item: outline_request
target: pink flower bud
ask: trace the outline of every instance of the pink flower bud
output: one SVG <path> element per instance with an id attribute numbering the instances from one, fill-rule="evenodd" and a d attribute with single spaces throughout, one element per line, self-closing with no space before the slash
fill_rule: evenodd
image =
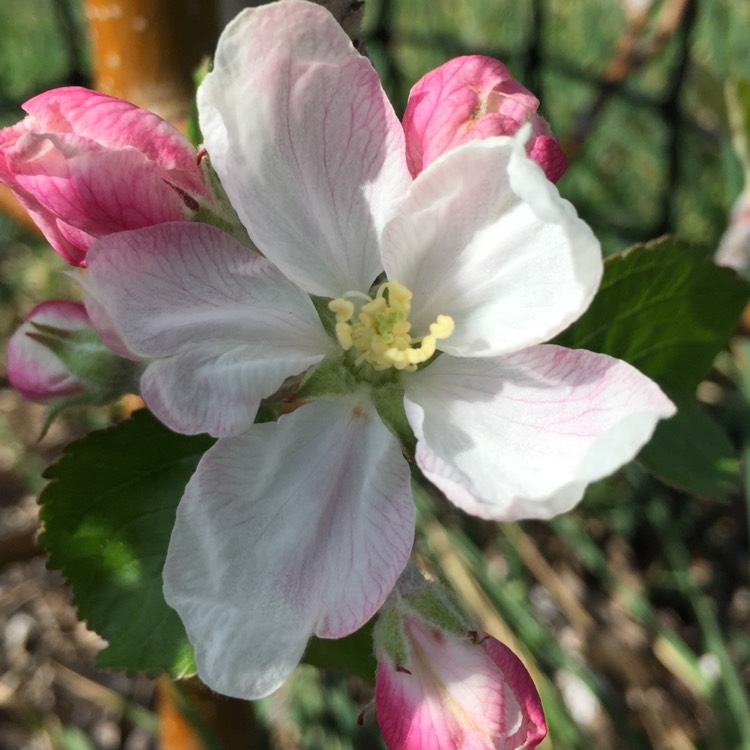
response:
<path id="1" fill-rule="evenodd" d="M 16 125 L 0 130 L 0 181 L 12 189 L 55 250 L 69 263 L 84 267 L 86 250 L 95 239 L 119 231 L 190 218 L 210 196 L 196 159 L 196 151 L 180 132 L 157 116 L 124 101 L 78 87 L 67 87 L 45 92 L 22 105 L 28 116 Z"/>
<path id="2" fill-rule="evenodd" d="M 385 653 L 381 657 L 376 674 L 375 701 L 377 721 L 389 750 L 517 750 L 536 747 L 546 735 L 546 727 L 539 697 L 527 670 L 513 652 L 497 640 L 481 633 L 470 633 L 460 636 L 439 629 L 417 616 L 405 616 L 401 623 L 407 654 L 405 664 L 397 664 Z"/>
<path id="3" fill-rule="evenodd" d="M 549 180 L 556 182 L 567 169 L 567 159 L 545 120 L 537 114 L 539 100 L 512 77 L 505 66 L 497 60 L 482 56 L 465 56 L 453 59 L 425 75 L 411 90 L 403 120 L 406 141 L 407 163 L 414 177 L 445 151 L 472 140 L 501 135 L 513 135 L 527 122 L 531 122 L 531 134 L 526 147 L 528 155 L 542 167 Z"/>
<path id="4" fill-rule="evenodd" d="M 381 611 L 373 632 L 375 651 L 378 661 L 375 689 L 375 710 L 378 723 L 389 750 L 518 750 L 534 748 L 546 735 L 546 726 L 539 697 L 529 674 L 519 659 L 499 641 L 474 629 L 449 591 L 438 584 L 426 580 L 414 565 L 408 564 Z"/>
<path id="5" fill-rule="evenodd" d="M 72 404 L 100 404 L 112 400 L 127 391 L 136 381 L 136 363 L 125 360 L 110 351 L 101 341 L 92 327 L 85 308 L 81 303 L 64 300 L 50 300 L 37 305 L 9 340 L 6 355 L 6 368 L 8 379 L 25 399 L 49 404 L 56 411 Z"/>

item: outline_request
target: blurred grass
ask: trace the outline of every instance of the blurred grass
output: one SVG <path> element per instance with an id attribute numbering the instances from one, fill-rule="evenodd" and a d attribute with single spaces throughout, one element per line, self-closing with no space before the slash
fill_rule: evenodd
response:
<path id="1" fill-rule="evenodd" d="M 750 750 L 750 583 L 748 579 L 747 502 L 743 494 L 723 506 L 661 487 L 634 466 L 594 487 L 578 510 L 548 524 L 492 525 L 467 517 L 425 491 L 419 493 L 420 530 L 416 549 L 427 567 L 451 584 L 486 629 L 513 645 L 524 658 L 539 685 L 551 730 L 544 748 L 570 749 L 655 750 Z M 622 3 L 611 0 L 368 0 L 365 27 L 368 48 L 398 109 L 402 111 L 410 86 L 426 71 L 455 55 L 481 53 L 498 57 L 541 98 L 543 113 L 571 153 L 571 167 L 558 186 L 596 230 L 608 253 L 668 230 L 694 242 L 716 244 L 741 183 L 741 173 L 729 145 L 722 92 L 726 75 L 750 75 L 750 3 L 733 0 L 686 0 L 683 22 L 659 37 L 665 10 L 680 5 L 670 0 L 655 1 L 635 42 L 642 54 L 621 81 L 608 78 L 630 26 Z M 84 81 L 87 57 L 80 5 L 73 0 L 1 0 L 0 5 L 0 125 L 19 119 L 21 101 L 45 88 Z M 345 677 L 302 668 L 278 695 L 259 703 L 258 712 L 280 748 L 343 750 L 383 747 L 369 719 L 364 729 L 355 722 L 368 688 Z M 0 216 L 0 338 L 5 339 L 32 304 L 49 297 L 76 295 L 61 272 L 65 266 L 48 248 Z M 717 379 L 716 415 L 730 428 L 738 446 L 750 446 L 750 419 L 737 419 L 738 394 L 729 376 Z M 39 451 L 31 446 L 13 468 L 33 492 L 38 488 Z M 91 747 L 84 734 L 71 727 L 62 739 L 62 747 Z M 0 411 L 0 440 L 15 445 L 15 426 Z"/>
<path id="2" fill-rule="evenodd" d="M 77 82 L 88 63 L 87 45 L 83 44 L 83 13 L 81 5 L 73 0 L 4 0 L 0 5 L 0 113 L 5 121 L 17 116 L 13 111 L 19 103 L 33 94 L 60 84 Z"/>

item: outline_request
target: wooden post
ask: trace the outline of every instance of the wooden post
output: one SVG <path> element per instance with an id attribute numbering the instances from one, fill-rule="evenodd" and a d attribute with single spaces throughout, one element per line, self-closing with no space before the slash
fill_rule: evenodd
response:
<path id="1" fill-rule="evenodd" d="M 104 93 L 125 99 L 139 106 L 151 110 L 176 125 L 183 125 L 189 113 L 194 94 L 193 73 L 204 57 L 213 53 L 218 32 L 218 13 L 215 0 L 85 0 L 84 4 L 91 38 L 94 88 Z"/>
<path id="2" fill-rule="evenodd" d="M 157 710 L 160 721 L 158 744 L 159 750 L 254 750 L 265 746 L 262 732 L 255 719 L 253 707 L 249 702 L 217 694 L 211 691 L 196 678 L 180 681 L 177 686 L 164 676 L 157 681 Z"/>

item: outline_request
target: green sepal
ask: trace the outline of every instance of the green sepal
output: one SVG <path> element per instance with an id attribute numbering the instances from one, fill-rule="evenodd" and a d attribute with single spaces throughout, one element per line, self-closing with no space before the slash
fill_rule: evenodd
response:
<path id="1" fill-rule="evenodd" d="M 195 221 L 216 227 L 228 233 L 255 252 L 260 253 L 247 233 L 230 201 L 216 172 L 213 168 L 210 159 L 205 150 L 201 150 L 198 159 L 198 167 L 213 199 L 209 204 L 198 201 L 192 196 L 184 196 L 185 204 L 196 203 L 199 205 L 193 215 Z M 194 100 L 186 127 L 186 136 L 196 148 L 200 148 L 203 141 L 199 120 L 197 106 Z M 206 56 L 194 71 L 193 80 L 197 89 L 213 67 L 212 60 Z"/>
<path id="2" fill-rule="evenodd" d="M 85 393 L 79 393 L 71 396 L 62 397 L 48 405 L 43 417 L 42 424 L 38 440 L 42 440 L 47 434 L 51 426 L 61 413 L 71 407 L 96 406 L 104 405 L 118 397 L 120 394 L 112 398 L 93 399 Z"/>
<path id="3" fill-rule="evenodd" d="M 416 439 L 410 424 L 407 419 L 404 407 L 404 387 L 397 381 L 383 384 L 372 388 L 372 398 L 379 416 L 399 441 L 406 456 L 412 461 L 416 448 Z"/>
<path id="4" fill-rule="evenodd" d="M 432 626 L 456 635 L 463 635 L 477 627 L 466 617 L 458 600 L 450 590 L 441 584 L 425 578 L 413 562 L 409 562 L 399 579 L 393 598 L 397 600 L 397 606 L 404 611 L 418 616 Z"/>
<path id="5" fill-rule="evenodd" d="M 407 636 L 404 630 L 404 623 L 407 618 L 417 619 L 440 631 L 460 638 L 468 636 L 478 628 L 466 617 L 460 605 L 452 592 L 440 584 L 426 579 L 413 563 L 409 562 L 389 597 L 381 610 L 373 632 L 376 655 L 380 659 L 386 654 L 396 668 L 403 667 L 408 669 L 411 653 Z"/>
<path id="6" fill-rule="evenodd" d="M 92 329 L 72 330 L 30 321 L 29 325 L 35 330 L 25 333 L 28 337 L 46 348 L 58 358 L 68 372 L 77 378 L 82 389 L 70 395 L 52 397 L 47 401 L 48 407 L 45 413 L 39 439 L 44 437 L 56 418 L 66 409 L 79 406 L 100 406 L 114 401 L 127 392 L 137 392 L 142 365 L 118 356 L 109 349 Z"/>
<path id="7" fill-rule="evenodd" d="M 201 131 L 196 97 L 192 97 L 190 113 L 186 123 L 185 133 L 191 144 L 197 148 L 203 143 L 203 135 Z M 213 62 L 211 58 L 207 56 L 202 59 L 200 63 L 193 71 L 192 78 L 195 90 L 197 90 L 213 67 Z"/>
<path id="8" fill-rule="evenodd" d="M 410 651 L 402 627 L 402 614 L 398 605 L 389 603 L 382 608 L 373 630 L 373 637 L 377 658 L 381 659 L 386 655 L 396 668 L 405 666 L 409 661 Z"/>
<path id="9" fill-rule="evenodd" d="M 136 364 L 116 355 L 104 344 L 93 329 L 70 330 L 31 321 L 29 323 L 36 330 L 25 335 L 50 350 L 62 363 L 67 371 L 91 387 L 88 399 L 81 403 L 103 403 L 102 399 L 110 400 L 120 395 L 133 383 Z"/>
<path id="10" fill-rule="evenodd" d="M 198 207 L 193 216 L 194 221 L 211 225 L 225 231 L 256 254 L 261 254 L 251 239 L 231 203 L 218 176 L 212 166 L 208 155 L 204 155 L 199 164 L 199 169 L 214 199 L 209 204 L 198 202 Z"/>
<path id="11" fill-rule="evenodd" d="M 440 629 L 458 636 L 465 636 L 469 631 L 477 629 L 464 614 L 451 592 L 438 584 L 431 584 L 427 589 L 406 599 L 410 608 L 431 625 Z"/>
<path id="12" fill-rule="evenodd" d="M 358 386 L 353 376 L 344 363 L 343 352 L 342 354 L 328 357 L 312 369 L 305 379 L 296 394 L 296 398 L 300 400 L 312 400 L 321 397 L 352 394 Z"/>

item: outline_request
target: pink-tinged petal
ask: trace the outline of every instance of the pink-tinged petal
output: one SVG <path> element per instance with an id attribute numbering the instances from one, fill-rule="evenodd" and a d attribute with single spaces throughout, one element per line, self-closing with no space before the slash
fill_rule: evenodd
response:
<path id="1" fill-rule="evenodd" d="M 478 635 L 481 643 L 437 631 L 416 618 L 408 617 L 404 621 L 404 633 L 410 648 L 408 672 L 400 671 L 386 660 L 380 662 L 376 675 L 375 702 L 378 723 L 389 750 L 522 750 L 536 747 L 546 734 L 546 726 L 539 697 L 528 672 L 512 651 L 491 636 Z"/>
<path id="2" fill-rule="evenodd" d="M 533 133 L 526 146 L 529 156 L 541 165 L 549 180 L 556 181 L 564 173 L 567 163 L 558 141 L 551 135 L 548 125 L 536 112 L 539 105 L 538 99 L 514 79 L 503 64 L 489 57 L 475 55 L 455 58 L 428 73 L 412 88 L 403 119 L 406 140 L 407 160 L 411 174 L 415 176 L 445 152 L 469 141 L 500 135 L 514 135 L 527 121 L 533 124 Z"/>
<path id="3" fill-rule="evenodd" d="M 56 222 L 57 229 L 64 242 L 68 243 L 75 248 L 87 248 L 97 239 L 91 234 L 57 219 Z M 83 259 L 85 259 L 85 250 L 77 250 Z M 32 210 L 28 212 L 32 215 Z M 77 262 L 73 265 L 79 265 Z"/>
<path id="4" fill-rule="evenodd" d="M 122 358 L 139 362 L 142 358 L 128 348 L 122 338 L 117 325 L 112 319 L 106 306 L 97 299 L 95 288 L 87 283 L 87 277 L 83 275 L 72 278 L 78 282 L 85 295 L 85 307 L 99 337 L 110 350 Z"/>
<path id="5" fill-rule="evenodd" d="M 208 153 L 234 208 L 258 248 L 290 278 L 310 293 L 336 298 L 347 290 L 367 290 L 381 270 L 378 248 L 379 233 L 410 181 L 405 161 L 402 129 L 369 61 L 361 56 L 328 11 L 311 3 L 292 0 L 243 11 L 221 34 L 213 69 L 198 90 L 200 122 Z"/>
<path id="6" fill-rule="evenodd" d="M 405 411 L 417 439 L 416 460 L 424 475 L 462 509 L 480 517 L 499 520 L 547 518 L 570 509 L 579 501 L 587 484 L 612 472 L 633 458 L 651 436 L 658 420 L 672 416 L 675 410 L 658 386 L 627 363 L 600 354 L 548 345 L 533 347 L 506 357 L 466 359 L 441 356 L 427 368 L 404 380 L 406 390 Z"/>
<path id="7" fill-rule="evenodd" d="M 74 266 L 85 267 L 86 250 L 94 239 L 86 234 L 77 234 L 74 229 L 49 212 L 32 196 L 16 189 L 14 193 L 19 202 L 27 211 L 32 220 L 40 230 L 53 249 L 68 263 Z"/>
<path id="8" fill-rule="evenodd" d="M 51 245 L 68 263 L 78 266 L 85 264 L 85 249 L 90 243 L 79 243 L 67 236 L 59 218 L 47 211 L 35 197 L 24 190 L 16 183 L 15 171 L 17 166 L 10 167 L 18 140 L 28 139 L 31 127 L 27 119 L 15 125 L 0 130 L 0 182 L 11 188 L 20 202 Z"/>
<path id="9" fill-rule="evenodd" d="M 556 183 L 560 179 L 567 169 L 568 163 L 567 158 L 561 148 L 557 139 L 550 135 L 541 134 L 529 140 L 527 144 L 527 152 L 530 158 L 542 167 L 547 178 L 551 181 Z"/>
<path id="10" fill-rule="evenodd" d="M 73 243 L 86 242 L 86 236 L 99 237 L 127 229 L 134 229 L 170 221 L 182 220 L 193 216 L 197 204 L 186 205 L 183 195 L 166 183 L 164 169 L 136 150 L 107 150 L 95 143 L 77 135 L 42 135 L 29 133 L 19 139 L 7 157 L 7 162 L 14 175 L 14 190 L 29 201 L 35 201 L 41 210 L 58 218 L 56 222 L 66 241 Z M 63 225 L 71 225 L 67 231 Z"/>
<path id="11" fill-rule="evenodd" d="M 6 373 L 11 384 L 26 399 L 33 401 L 47 401 L 74 395 L 83 391 L 86 386 L 79 376 L 74 375 L 50 349 L 28 336 L 39 332 L 33 323 L 72 332 L 92 329 L 85 307 L 81 303 L 65 300 L 49 300 L 34 307 L 24 322 L 9 339 L 6 354 Z"/>
<path id="12" fill-rule="evenodd" d="M 110 235 L 94 244 L 89 252 L 89 274 L 86 286 L 92 321 L 103 333 L 112 329 L 130 352 L 144 359 L 154 359 L 142 376 L 142 395 L 159 419 L 176 431 L 188 433 L 208 432 L 216 436 L 237 435 L 253 423 L 260 400 L 276 391 L 287 377 L 298 374 L 321 360 L 333 344 L 323 329 L 309 297 L 282 276 L 267 260 L 258 256 L 220 230 L 204 224 L 180 222 Z"/>
<path id="13" fill-rule="evenodd" d="M 467 144 L 444 155 L 416 178 L 409 192 L 383 234 L 383 262 L 387 274 L 413 291 L 412 331 L 423 336 L 438 315 L 443 314 L 453 317 L 456 328 L 450 337 L 437 343 L 441 350 L 457 356 L 496 356 L 549 340 L 581 315 L 595 294 L 602 274 L 601 247 L 591 231 L 526 154 L 518 139 L 496 138 Z"/>
<path id="14" fill-rule="evenodd" d="M 199 674 L 204 682 L 221 693 L 254 700 L 278 688 L 299 662 L 310 634 L 333 638 L 345 636 L 362 626 L 382 604 L 409 558 L 414 532 L 414 508 L 410 490 L 409 469 L 398 444 L 369 403 L 351 398 L 308 403 L 274 423 L 256 424 L 240 437 L 221 440 L 205 454 L 180 503 L 164 570 L 164 590 L 168 603 L 178 611 L 194 646 Z"/>
<path id="15" fill-rule="evenodd" d="M 22 108 L 34 118 L 37 132 L 76 134 L 91 139 L 108 148 L 117 149 L 132 147 L 165 169 L 173 182 L 188 192 L 207 197 L 207 190 L 196 163 L 196 149 L 176 128 L 159 117 L 128 102 L 80 87 L 63 87 L 39 94 L 25 103 Z"/>
<path id="16" fill-rule="evenodd" d="M 514 696 L 520 707 L 523 718 L 516 737 L 519 749 L 533 748 L 543 740 L 547 733 L 547 729 L 540 698 L 530 675 L 519 658 L 505 645 L 491 636 L 478 633 L 478 638 L 483 639 L 480 646 L 486 655 L 501 671 Z"/>

